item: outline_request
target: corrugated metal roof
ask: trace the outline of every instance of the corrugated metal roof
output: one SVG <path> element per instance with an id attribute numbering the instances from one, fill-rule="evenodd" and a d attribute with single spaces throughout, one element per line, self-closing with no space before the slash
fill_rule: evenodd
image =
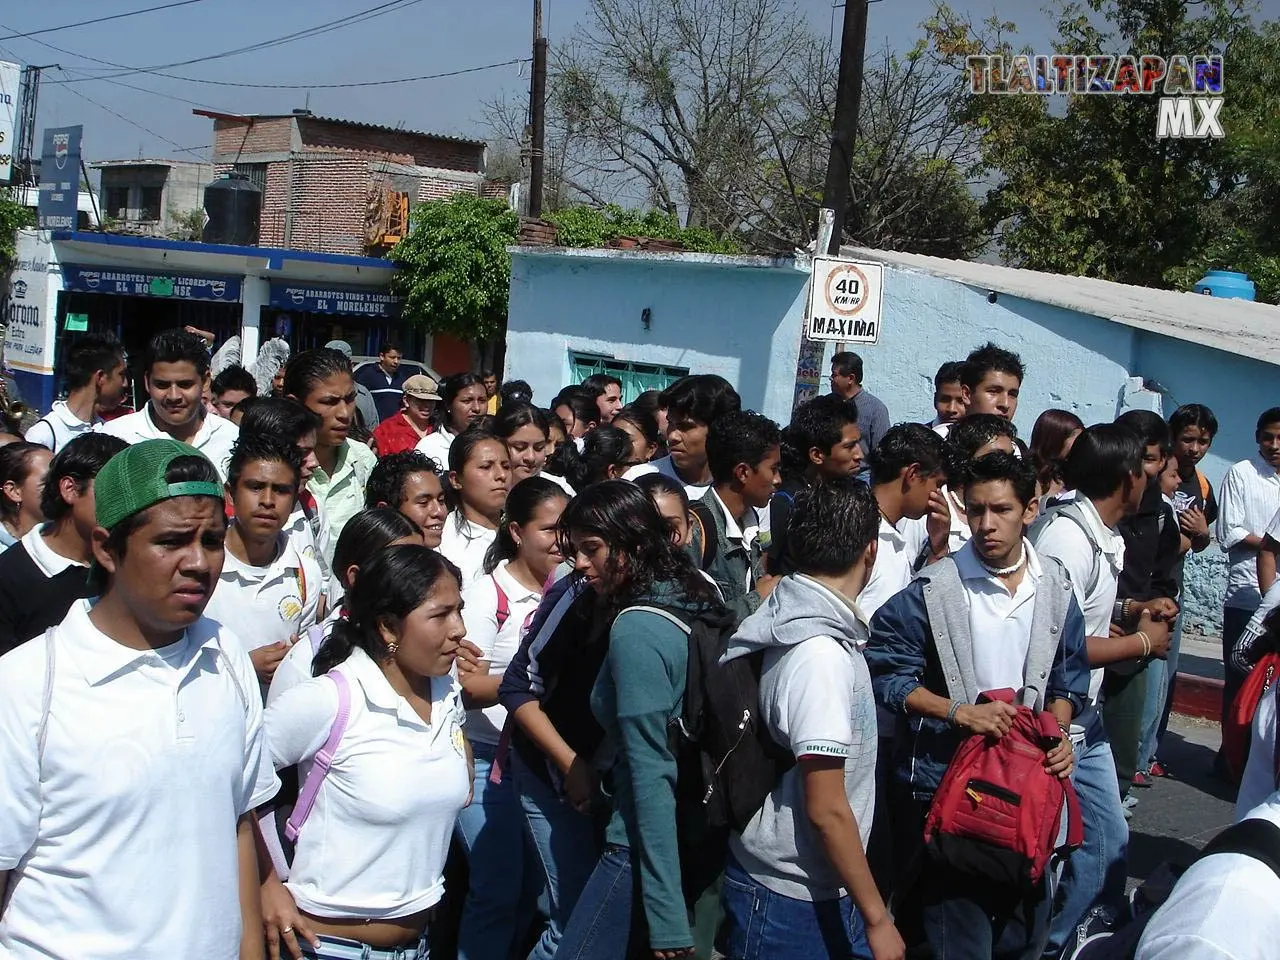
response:
<path id="1" fill-rule="evenodd" d="M 841 250 L 843 256 L 880 262 L 956 281 L 978 289 L 1048 304 L 1280 366 L 1280 307 L 1261 303 L 1143 287 L 1087 277 L 1067 276 L 998 265 L 847 246 Z"/>
<path id="2" fill-rule="evenodd" d="M 331 117 L 326 117 L 305 113 L 290 113 L 286 114 L 252 114 L 244 115 L 246 119 L 295 119 L 310 120 L 380 132 L 399 133 L 480 147 L 486 147 L 485 141 L 435 133 L 388 126 Z"/>

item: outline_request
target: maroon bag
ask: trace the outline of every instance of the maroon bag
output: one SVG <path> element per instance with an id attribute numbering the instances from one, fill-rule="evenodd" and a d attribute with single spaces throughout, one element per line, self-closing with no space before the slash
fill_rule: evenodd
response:
<path id="1" fill-rule="evenodd" d="M 1059 778 L 1044 771 L 1045 753 L 1064 737 L 1055 717 L 1046 711 L 1037 715 L 1027 706 L 1018 706 L 1011 731 L 999 739 L 971 734 L 958 748 L 935 795 L 926 820 L 925 841 L 934 857 L 960 872 L 1009 885 L 1032 886 L 1042 878 L 1052 854 L 1077 848 L 1083 841 L 1083 827 L 1078 800 L 1071 780 Z M 981 694 L 978 703 L 1000 701 L 1016 705 L 1014 690 L 1004 689 Z M 1067 810 L 1066 844 L 1057 846 L 1064 802 Z"/>

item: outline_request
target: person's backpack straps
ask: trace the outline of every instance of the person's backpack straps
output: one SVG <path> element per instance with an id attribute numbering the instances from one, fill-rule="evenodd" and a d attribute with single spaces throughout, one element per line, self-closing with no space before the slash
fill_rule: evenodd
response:
<path id="1" fill-rule="evenodd" d="M 1207 504 L 1211 494 L 1211 487 L 1208 478 L 1201 472 L 1197 468 L 1196 473 L 1202 500 Z"/>
<path id="2" fill-rule="evenodd" d="M 42 708 L 37 737 L 37 761 L 38 771 L 42 768 L 43 758 L 45 750 L 55 674 L 56 657 L 55 628 L 51 627 L 46 630 L 44 635 L 45 657 L 45 667 L 42 698 Z"/>
<path id="3" fill-rule="evenodd" d="M 285 837 L 292 842 L 296 840 L 313 807 L 321 786 L 328 773 L 338 746 L 345 732 L 349 718 L 351 702 L 350 689 L 346 677 L 336 669 L 326 674 L 336 686 L 338 697 L 338 709 L 327 739 L 313 759 L 313 764 L 301 789 L 295 806 L 284 829 Z"/>
<path id="4" fill-rule="evenodd" d="M 496 616 L 497 627 L 500 632 L 511 615 L 509 598 L 497 580 L 496 576 L 491 578 L 494 584 L 497 599 Z"/>
<path id="5" fill-rule="evenodd" d="M 1089 580 L 1085 588 L 1086 596 L 1097 587 L 1101 573 L 1102 549 L 1096 540 L 1077 503 L 1069 501 L 1063 505 L 1054 507 L 1054 517 L 1050 518 L 1048 523 L 1052 523 L 1054 518 L 1061 516 L 1069 520 L 1077 526 L 1085 536 L 1092 550 L 1093 556 L 1093 563 Z"/>
<path id="6" fill-rule="evenodd" d="M 700 568 L 706 571 L 714 561 L 718 553 L 719 546 L 717 529 L 710 507 L 700 500 L 690 504 L 691 516 L 699 531 L 701 546 Z"/>
<path id="7" fill-rule="evenodd" d="M 1207 844 L 1198 859 L 1217 854 L 1230 853 L 1248 856 L 1266 865 L 1280 879 L 1280 827 L 1265 819 L 1250 818 L 1241 821 L 1226 829 Z"/>
<path id="8" fill-rule="evenodd" d="M 312 662 L 324 643 L 325 637 L 324 628 L 322 624 L 317 623 L 313 625 L 305 632 L 311 647 L 312 654 L 311 658 Z"/>

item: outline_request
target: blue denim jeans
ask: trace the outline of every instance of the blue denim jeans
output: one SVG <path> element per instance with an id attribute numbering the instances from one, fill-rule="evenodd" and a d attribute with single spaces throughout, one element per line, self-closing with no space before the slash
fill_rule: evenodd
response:
<path id="1" fill-rule="evenodd" d="M 633 868 L 629 848 L 617 845 L 607 845 L 583 889 L 559 943 L 556 960 L 622 960 L 647 953 L 647 930 L 640 901 L 637 875 Z"/>
<path id="2" fill-rule="evenodd" d="M 533 914 L 533 891 L 526 891 L 528 877 L 524 820 L 519 796 L 509 771 L 498 785 L 488 780 L 496 750 L 495 745 L 473 742 L 475 777 L 473 802 L 459 813 L 456 833 L 467 853 L 469 884 L 458 936 L 458 960 L 507 960 L 513 944 L 527 930 Z"/>
<path id="3" fill-rule="evenodd" d="M 1124 899 L 1127 870 L 1128 827 L 1123 815 L 1115 766 L 1108 741 L 1098 722 L 1088 724 L 1088 739 L 1076 751 L 1073 781 L 1080 804 L 1084 829 L 1084 842 L 1070 857 L 1063 870 L 1057 901 L 1057 910 L 1051 922 L 1049 941 L 1045 956 L 1057 957 L 1084 915 L 1095 906 L 1119 907 Z"/>
<path id="4" fill-rule="evenodd" d="M 424 934 L 418 943 L 395 949 L 374 948 L 357 941 L 319 935 L 320 947 L 318 951 L 311 947 L 306 941 L 299 939 L 304 957 L 310 960 L 429 960 L 428 937 Z M 282 955 L 288 955 L 288 951 L 282 948 Z"/>
<path id="5" fill-rule="evenodd" d="M 804 901 L 780 895 L 759 884 L 732 859 L 725 869 L 722 893 L 725 922 L 720 950 L 728 960 L 813 960 L 822 956 L 834 960 L 871 960 L 872 955 L 862 918 L 849 897 L 819 901 Z"/>
<path id="6" fill-rule="evenodd" d="M 508 773 L 513 776 L 523 813 L 528 838 L 546 887 L 549 921 L 538 942 L 529 955 L 529 960 L 553 960 L 557 955 L 557 947 L 580 895 L 596 865 L 599 847 L 591 818 L 576 811 L 522 762 L 514 748 L 508 757 Z"/>
<path id="7" fill-rule="evenodd" d="M 1142 721 L 1142 736 L 1138 757 L 1138 770 L 1147 772 L 1155 761 L 1160 741 L 1168 715 L 1166 707 L 1173 683 L 1173 679 L 1176 675 L 1184 618 L 1179 616 L 1174 626 L 1167 657 L 1164 661 L 1154 660 L 1149 664 L 1147 675 L 1147 689 Z"/>

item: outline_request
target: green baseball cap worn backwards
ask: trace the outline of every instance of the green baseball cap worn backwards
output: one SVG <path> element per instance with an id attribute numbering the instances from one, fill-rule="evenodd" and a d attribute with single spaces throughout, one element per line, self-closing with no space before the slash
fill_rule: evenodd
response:
<path id="1" fill-rule="evenodd" d="M 109 531 L 125 519 L 159 502 L 181 496 L 208 496 L 223 500 L 221 484 L 199 481 L 168 483 L 164 477 L 172 462 L 180 457 L 203 456 L 197 449 L 173 439 L 152 439 L 135 444 L 111 458 L 96 476 L 94 483 L 97 524 Z"/>

